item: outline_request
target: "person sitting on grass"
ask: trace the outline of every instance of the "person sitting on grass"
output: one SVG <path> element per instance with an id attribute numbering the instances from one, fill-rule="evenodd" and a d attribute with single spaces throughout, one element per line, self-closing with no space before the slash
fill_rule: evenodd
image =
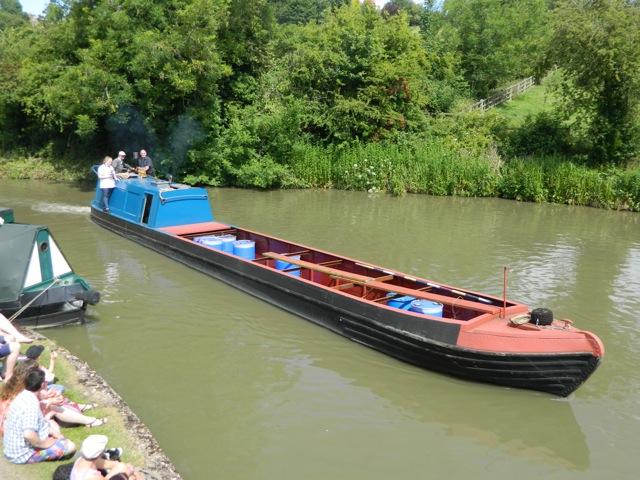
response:
<path id="1" fill-rule="evenodd" d="M 0 313 L 0 359 L 4 359 L 4 381 L 8 381 L 13 374 L 14 368 L 20 352 L 20 343 L 31 343 L 33 340 L 20 333 L 2 313 Z"/>
<path id="2" fill-rule="evenodd" d="M 28 362 L 18 362 L 15 368 L 13 376 L 2 386 L 2 390 L 0 392 L 0 436 L 4 435 L 4 423 L 9 406 L 15 397 L 24 390 L 24 386 L 26 377 L 29 372 L 37 368 L 37 363 L 32 361 Z"/>
<path id="3" fill-rule="evenodd" d="M 131 480 L 144 480 L 143 474 L 129 464 L 114 460 L 107 459 L 104 454 L 109 439 L 104 435 L 90 435 L 84 440 L 80 449 L 81 456 L 74 463 L 69 479 L 72 480 L 97 480 L 123 478 Z M 106 478 L 100 471 L 107 471 Z"/>
<path id="4" fill-rule="evenodd" d="M 97 427 L 106 423 L 108 419 L 85 415 L 86 411 L 96 407 L 94 403 L 85 404 L 73 402 L 62 395 L 59 389 L 49 386 L 38 390 L 37 395 L 40 402 L 41 411 L 47 420 L 55 420 L 66 424 L 81 425 L 92 427 Z M 29 370 L 39 369 L 45 372 L 45 382 L 47 382 L 47 370 L 40 366 L 34 359 L 27 358 L 19 361 L 16 367 L 14 377 L 18 377 L 8 381 L 0 396 L 0 412 L 5 411 L 11 400 L 24 389 L 24 379 Z M 2 419 L 0 413 L 0 434 L 2 431 Z M 52 425 L 54 429 L 58 425 Z"/>
<path id="5" fill-rule="evenodd" d="M 67 457 L 74 453 L 76 448 L 75 444 L 63 436 L 58 429 L 52 428 L 52 424 L 46 420 L 40 408 L 37 392 L 46 386 L 45 375 L 42 370 L 36 368 L 29 370 L 25 378 L 24 390 L 15 397 L 10 405 L 5 418 L 3 444 L 5 457 L 15 464 L 28 464 L 57 460 Z"/>

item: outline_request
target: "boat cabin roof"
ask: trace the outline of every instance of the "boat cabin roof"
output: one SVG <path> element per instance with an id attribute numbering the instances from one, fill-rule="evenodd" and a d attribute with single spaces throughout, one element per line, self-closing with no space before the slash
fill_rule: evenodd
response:
<path id="1" fill-rule="evenodd" d="M 12 223 L 0 225 L 0 266 L 0 304 L 17 301 L 24 290 L 52 279 L 72 272 L 71 267 L 58 247 L 46 226 Z"/>
<path id="2" fill-rule="evenodd" d="M 134 175 L 118 181 L 109 201 L 109 206 L 111 214 L 135 223 L 143 224 L 151 228 L 158 228 L 193 223 L 213 221 L 213 216 L 209 202 L 207 191 L 202 188 L 190 186 L 152 177 L 140 177 Z M 96 195 L 92 203 L 95 208 L 102 209 L 102 194 L 98 184 L 96 190 Z"/>

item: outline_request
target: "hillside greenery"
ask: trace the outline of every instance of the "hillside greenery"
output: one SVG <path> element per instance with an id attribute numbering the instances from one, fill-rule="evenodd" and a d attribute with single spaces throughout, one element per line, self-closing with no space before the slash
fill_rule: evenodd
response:
<path id="1" fill-rule="evenodd" d="M 390 0 L 381 10 L 370 0 L 58 0 L 50 3 L 43 18 L 31 22 L 16 0 L 0 0 L 0 155 L 6 159 L 0 162 L 0 176 L 68 177 L 74 168 L 84 169 L 115 151 L 149 150 L 159 171 L 191 183 L 254 188 L 336 188 L 445 195 L 496 196 L 531 201 L 546 201 L 638 210 L 640 202 L 638 159 L 640 148 L 640 5 L 630 0 L 553 1 L 453 0 Z M 556 73 L 542 86 L 536 87 L 528 104 L 485 112 L 469 111 L 471 102 L 529 74 L 541 79 L 550 69 Z"/>

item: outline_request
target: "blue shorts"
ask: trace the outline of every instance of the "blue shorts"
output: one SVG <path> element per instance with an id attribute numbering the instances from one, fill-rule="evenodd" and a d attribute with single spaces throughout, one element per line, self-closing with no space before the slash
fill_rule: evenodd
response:
<path id="1" fill-rule="evenodd" d="M 7 356 L 11 353 L 11 349 L 9 343 L 5 340 L 4 336 L 0 336 L 0 358 L 6 357 Z"/>

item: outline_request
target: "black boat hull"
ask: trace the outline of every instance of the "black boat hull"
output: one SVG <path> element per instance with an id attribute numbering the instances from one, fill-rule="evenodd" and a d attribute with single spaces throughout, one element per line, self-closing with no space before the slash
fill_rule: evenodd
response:
<path id="1" fill-rule="evenodd" d="M 59 286 L 48 289 L 42 295 L 40 291 L 35 291 L 21 294 L 19 301 L 4 304 L 0 305 L 0 311 L 9 319 L 25 305 L 30 305 L 20 313 L 14 322 L 19 325 L 32 328 L 46 328 L 84 322 L 84 317 L 86 306 L 85 297 L 87 297 L 87 292 L 79 283 Z M 99 298 L 99 293 L 91 291 L 93 293 Z"/>
<path id="2" fill-rule="evenodd" d="M 513 354 L 485 352 L 460 348 L 456 344 L 460 326 L 384 309 L 331 291 L 246 261 L 189 243 L 170 235 L 108 215 L 92 207 L 91 218 L 99 225 L 268 302 L 331 330 L 352 340 L 419 367 L 465 379 L 511 387 L 535 390 L 566 397 L 582 384 L 598 366 L 599 358 L 589 353 L 545 354 Z"/>
<path id="3" fill-rule="evenodd" d="M 21 313 L 14 323 L 21 326 L 37 329 L 41 329 L 81 323 L 85 323 L 85 307 L 83 304 L 79 305 L 69 302 L 63 302 L 65 303 L 31 307 Z M 3 310 L 2 312 L 8 319 L 18 310 Z"/>

